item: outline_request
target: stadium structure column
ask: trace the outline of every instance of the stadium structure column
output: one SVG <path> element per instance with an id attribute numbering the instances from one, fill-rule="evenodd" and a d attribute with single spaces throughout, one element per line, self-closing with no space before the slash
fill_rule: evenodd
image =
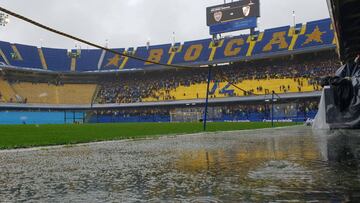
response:
<path id="1" fill-rule="evenodd" d="M 208 70 L 208 79 L 207 84 L 206 99 L 205 105 L 204 116 L 203 123 L 204 121 L 203 130 L 206 131 L 207 123 L 207 114 L 208 108 L 209 92 L 210 87 L 211 75 L 211 67 L 209 67 Z"/>
<path id="2" fill-rule="evenodd" d="M 275 91 L 272 91 L 271 106 L 272 110 L 271 108 L 271 126 L 274 127 L 274 99 Z"/>

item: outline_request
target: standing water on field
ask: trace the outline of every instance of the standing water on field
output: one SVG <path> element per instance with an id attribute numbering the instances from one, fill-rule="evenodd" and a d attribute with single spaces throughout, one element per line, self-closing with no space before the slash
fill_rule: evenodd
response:
<path id="1" fill-rule="evenodd" d="M 78 146 L 30 150 L 13 150 L 0 152 L 0 201 L 81 202 L 207 202 L 304 202 L 331 201 L 335 202 L 360 201 L 360 173 L 359 168 L 360 146 L 360 131 L 314 131 L 307 127 L 294 127 L 290 128 L 216 133 L 169 137 L 150 140 L 126 141 L 98 143 Z"/>

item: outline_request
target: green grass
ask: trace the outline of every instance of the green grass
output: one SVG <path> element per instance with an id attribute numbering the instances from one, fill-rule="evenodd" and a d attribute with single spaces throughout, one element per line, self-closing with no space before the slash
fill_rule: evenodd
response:
<path id="1" fill-rule="evenodd" d="M 42 125 L 38 126 L 34 125 L 0 125 L 0 149 L 5 149 L 24 148 L 40 146 L 65 145 L 102 141 L 129 139 L 135 139 L 152 137 L 156 137 L 164 135 L 186 134 L 202 132 L 202 123 L 197 123 L 126 123 L 122 124 L 95 124 L 73 125 Z M 252 129 L 269 128 L 271 127 L 271 123 L 209 123 L 207 132 L 226 131 Z M 295 123 L 276 123 L 275 126 L 278 127 L 296 125 Z"/>

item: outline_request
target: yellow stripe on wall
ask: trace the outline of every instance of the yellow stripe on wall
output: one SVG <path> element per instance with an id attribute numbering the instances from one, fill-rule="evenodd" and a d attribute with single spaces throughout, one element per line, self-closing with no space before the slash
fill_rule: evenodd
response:
<path id="1" fill-rule="evenodd" d="M 215 46 L 213 41 L 212 40 L 209 46 L 210 49 L 211 47 L 211 51 L 208 61 L 213 61 L 214 58 L 216 53 L 217 48 L 222 47 L 224 43 L 224 40 L 220 40 L 219 44 L 216 46 Z"/>
<path id="2" fill-rule="evenodd" d="M 301 30 L 300 35 L 304 35 L 306 33 L 307 29 L 307 24 L 303 24 Z"/>
<path id="3" fill-rule="evenodd" d="M 42 66 L 43 69 L 47 70 L 48 68 L 45 57 L 44 56 L 43 52 L 41 48 L 38 48 L 38 51 L 40 59 Z"/>
<path id="4" fill-rule="evenodd" d="M 16 54 L 17 58 L 16 60 L 18 60 L 22 61 L 23 59 L 20 53 L 15 45 L 11 45 L 13 52 Z"/>
<path id="5" fill-rule="evenodd" d="M 181 52 L 183 48 L 183 45 L 180 45 L 178 49 L 179 50 L 173 51 L 172 46 L 169 51 L 170 56 L 168 62 L 166 63 L 170 65 L 171 64 L 172 64 L 174 58 L 176 54 Z"/>
<path id="6" fill-rule="evenodd" d="M 124 68 L 126 65 L 129 59 L 129 57 L 124 57 L 124 58 L 120 66 L 119 67 L 120 70 L 124 69 Z M 136 54 L 136 50 L 133 50 L 134 56 Z M 128 52 L 126 51 L 122 52 L 125 54 L 128 54 Z"/>
<path id="7" fill-rule="evenodd" d="M 7 65 L 11 65 L 9 62 L 7 58 L 1 49 L 0 50 L 0 55 L 4 60 Z"/>
<path id="8" fill-rule="evenodd" d="M 76 57 L 72 57 L 71 60 L 71 71 L 74 72 L 76 71 Z"/>

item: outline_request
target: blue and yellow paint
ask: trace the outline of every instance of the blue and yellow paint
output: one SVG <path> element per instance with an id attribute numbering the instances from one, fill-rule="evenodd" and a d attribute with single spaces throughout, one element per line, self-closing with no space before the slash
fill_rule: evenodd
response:
<path id="1" fill-rule="evenodd" d="M 330 19 L 325 19 L 304 24 L 298 24 L 295 28 L 288 26 L 266 30 L 263 32 L 258 33 L 257 39 L 253 39 L 253 36 L 243 35 L 222 39 L 215 44 L 211 39 L 207 39 L 187 42 L 183 44 L 177 43 L 174 48 L 171 44 L 167 44 L 154 46 L 123 49 L 113 49 L 119 52 L 129 54 L 148 60 L 149 62 L 140 61 L 116 54 L 106 53 L 101 63 L 100 70 L 146 69 L 154 65 L 150 62 L 166 64 L 189 64 L 198 65 L 215 62 L 226 62 L 258 56 L 270 56 L 279 52 L 290 51 L 296 51 L 304 49 L 315 49 L 321 47 L 334 47 L 337 43 L 332 24 Z M 51 64 L 57 64 L 55 60 L 62 60 L 60 64 L 64 64 L 61 70 L 66 70 L 70 71 L 71 67 L 77 71 L 86 71 L 97 70 L 98 65 L 101 57 L 101 50 L 82 51 L 81 58 L 77 59 L 71 63 L 72 58 L 64 56 L 64 50 L 60 49 L 37 48 L 31 49 L 18 49 L 17 46 L 4 42 L 0 42 L 0 61 L 6 64 L 26 67 L 30 64 L 34 57 L 26 57 L 30 54 L 23 52 L 33 51 L 38 59 L 37 64 L 31 64 L 31 67 L 40 66 L 36 68 L 56 70 L 57 67 Z M 17 55 L 16 60 L 11 57 L 11 54 Z"/>

